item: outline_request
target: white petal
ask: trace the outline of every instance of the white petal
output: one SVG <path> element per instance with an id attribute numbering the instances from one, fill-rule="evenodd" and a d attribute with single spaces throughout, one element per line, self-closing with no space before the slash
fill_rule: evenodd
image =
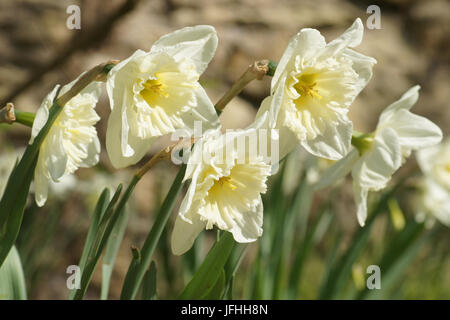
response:
<path id="1" fill-rule="evenodd" d="M 282 125 L 281 125 L 276 128 L 278 130 L 279 148 L 279 159 L 283 159 L 285 157 L 291 152 L 299 145 L 299 141 L 296 136 L 291 130 L 286 127 Z"/>
<path id="2" fill-rule="evenodd" d="M 332 160 L 338 160 L 344 157 L 349 152 L 351 145 L 351 141 L 353 129 L 353 125 L 346 115 L 343 118 L 338 120 L 337 126 L 330 122 L 326 122 L 326 127 L 323 133 L 314 139 L 308 140 L 304 140 L 300 143 L 306 150 L 316 156 Z"/>
<path id="3" fill-rule="evenodd" d="M 416 85 L 403 94 L 401 98 L 387 107 L 382 113 L 379 120 L 377 127 L 383 126 L 385 122 L 389 120 L 396 111 L 403 109 L 410 110 L 417 101 L 419 97 L 419 92 L 420 86 Z"/>
<path id="4" fill-rule="evenodd" d="M 431 179 L 425 178 L 424 182 L 425 192 L 422 198 L 423 204 L 427 212 L 436 218 L 442 223 L 450 228 L 450 195 L 449 191 L 444 188 L 433 180 Z"/>
<path id="5" fill-rule="evenodd" d="M 367 203 L 368 189 L 362 187 L 356 182 L 353 183 L 354 200 L 356 205 L 357 211 L 357 218 L 359 223 L 362 227 L 366 224 L 365 223 L 367 216 Z"/>
<path id="6" fill-rule="evenodd" d="M 359 158 L 359 153 L 357 149 L 353 148 L 345 157 L 335 163 L 324 172 L 322 174 L 320 179 L 314 187 L 316 191 L 336 183 L 339 180 L 343 178 L 352 171 L 352 169 L 356 162 Z"/>
<path id="7" fill-rule="evenodd" d="M 284 95 L 285 83 L 286 75 L 281 80 L 280 85 L 276 89 L 273 95 L 267 96 L 262 102 L 258 110 L 256 117 L 257 118 L 261 117 L 263 114 L 267 113 L 267 122 L 265 127 L 270 128 L 275 128 L 277 124 L 280 110 L 283 100 Z"/>
<path id="8" fill-rule="evenodd" d="M 87 168 L 95 166 L 99 161 L 99 156 L 101 151 L 101 147 L 100 142 L 97 136 L 91 141 L 88 146 L 88 154 L 87 158 L 83 160 L 82 164 L 79 166 Z"/>
<path id="9" fill-rule="evenodd" d="M 102 87 L 103 83 L 98 81 L 93 81 L 95 82 L 92 82 L 87 86 L 79 93 L 83 94 L 87 94 L 85 93 L 92 95 L 93 99 L 94 98 L 97 102 L 102 92 Z"/>
<path id="10" fill-rule="evenodd" d="M 278 140 L 278 158 L 282 159 L 299 145 L 299 142 L 295 134 L 288 128 L 281 124 L 280 117 L 280 112 L 284 112 L 280 110 L 283 98 L 285 78 L 284 76 L 275 92 L 275 94 L 267 97 L 263 100 L 256 116 L 257 119 L 262 117 L 264 114 L 267 118 L 263 122 L 259 124 L 259 128 L 263 128 L 268 130 L 267 142 L 269 143 L 268 148 L 268 156 L 272 155 L 271 146 L 271 140 Z M 278 130 L 277 133 L 270 129 Z"/>
<path id="11" fill-rule="evenodd" d="M 122 140 L 128 138 L 128 136 L 123 134 L 122 123 L 122 115 L 123 111 L 118 108 L 114 108 L 111 113 L 108 120 L 108 125 L 106 133 L 106 147 L 109 158 L 114 167 L 119 168 L 126 167 L 127 163 L 127 158 L 124 157 L 122 149 L 123 144 Z M 126 141 L 126 146 L 128 145 L 128 141 Z"/>
<path id="12" fill-rule="evenodd" d="M 415 150 L 437 144 L 442 140 L 442 132 L 440 128 L 432 122 L 426 118 L 412 113 L 404 108 L 393 113 L 383 124 L 395 130 L 398 136 L 400 145 L 404 148 Z"/>
<path id="13" fill-rule="evenodd" d="M 262 200 L 260 197 L 260 203 L 253 211 L 242 213 L 242 220 L 236 221 L 232 229 L 230 230 L 235 240 L 240 243 L 246 243 L 255 241 L 262 236 L 263 231 L 262 227 L 263 223 L 263 207 Z"/>
<path id="14" fill-rule="evenodd" d="M 370 80 L 372 76 L 372 72 L 373 66 L 378 62 L 374 58 L 364 55 L 353 50 L 346 48 L 343 53 L 344 56 L 351 59 L 353 63 L 352 67 L 359 76 L 356 84 L 357 88 L 355 93 L 355 97 L 362 91 Z"/>
<path id="15" fill-rule="evenodd" d="M 279 121 L 279 116 L 281 108 L 285 94 L 286 75 L 281 77 L 281 81 L 274 92 L 272 96 L 266 98 L 263 102 L 261 106 L 262 110 L 269 110 L 268 118 L 269 122 L 271 128 L 275 128 Z M 264 104 L 265 100 L 269 100 Z"/>
<path id="16" fill-rule="evenodd" d="M 291 39 L 279 62 L 274 75 L 271 83 L 272 93 L 276 90 L 278 83 L 282 83 L 280 80 L 287 70 L 291 69 L 290 65 L 294 62 L 296 56 L 306 59 L 310 58 L 320 50 L 326 46 L 326 43 L 324 38 L 317 29 L 304 28 Z"/>
<path id="17" fill-rule="evenodd" d="M 184 179 L 183 182 L 189 179 L 193 179 L 192 180 L 191 184 L 196 184 L 196 180 L 199 173 L 202 169 L 203 161 L 203 144 L 212 139 L 221 135 L 221 128 L 220 126 L 217 128 L 213 128 L 205 131 L 200 139 L 195 143 L 189 156 L 188 162 Z M 194 187 L 192 193 L 195 189 Z"/>
<path id="18" fill-rule="evenodd" d="M 440 151 L 440 147 L 441 146 L 438 145 L 434 146 L 418 150 L 416 154 L 416 158 L 422 172 L 426 174 L 430 172 L 435 164 L 434 161 L 439 155 Z"/>
<path id="19" fill-rule="evenodd" d="M 269 116 L 269 112 L 267 109 L 264 113 L 259 111 L 257 115 L 254 122 L 248 127 L 245 129 L 249 135 L 252 130 L 256 131 L 257 149 L 256 156 L 261 156 L 264 162 L 272 166 L 272 175 L 276 173 L 278 169 L 279 165 L 280 157 L 280 152 L 281 148 L 280 145 L 279 130 L 276 128 L 271 128 L 270 123 Z M 296 144 L 296 142 L 294 138 L 294 148 Z M 246 144 L 246 147 L 252 147 L 252 146 Z M 285 138 L 281 141 L 287 141 Z"/>
<path id="20" fill-rule="evenodd" d="M 138 50 L 129 58 L 116 65 L 110 72 L 106 85 L 112 111 L 108 120 L 108 125 L 106 135 L 106 148 L 111 162 L 115 168 L 123 168 L 137 163 L 147 152 L 156 138 L 144 139 L 140 139 L 129 134 L 130 129 L 127 116 L 128 106 L 134 104 L 129 88 L 128 78 L 133 76 L 133 70 L 135 67 L 133 60 L 140 58 L 146 54 L 144 51 Z"/>
<path id="21" fill-rule="evenodd" d="M 213 57 L 218 43 L 218 38 L 215 30 L 212 26 L 204 25 L 197 25 L 199 26 L 188 27 L 175 31 L 162 37 L 154 43 L 151 49 L 151 52 L 163 51 L 177 59 L 189 58 L 193 60 L 199 74 L 203 73 L 206 68 Z"/>
<path id="22" fill-rule="evenodd" d="M 45 203 L 47 199 L 48 195 L 49 180 L 45 174 L 46 170 L 43 162 L 40 157 L 36 166 L 36 167 L 34 175 L 34 182 L 35 200 L 36 204 L 40 207 L 42 207 Z"/>
<path id="23" fill-rule="evenodd" d="M 185 181 L 191 177 L 191 181 L 189 187 L 183 200 L 180 206 L 179 215 L 183 217 L 184 220 L 191 222 L 192 216 L 193 215 L 188 213 L 192 212 L 191 208 L 195 194 L 197 182 L 198 177 L 202 170 L 202 158 L 200 158 L 200 162 L 195 164 L 191 163 L 188 163 L 187 168 L 185 175 L 184 180 Z M 192 171 L 191 175 L 188 171 Z M 196 212 L 192 214 L 197 215 Z M 191 159 L 188 160 L 191 161 Z"/>
<path id="24" fill-rule="evenodd" d="M 126 116 L 126 112 L 118 108 L 113 109 L 108 120 L 108 126 L 106 134 L 106 148 L 112 165 L 116 168 L 123 168 L 137 163 L 148 151 L 156 138 L 142 139 L 128 135 L 129 131 L 128 124 Z"/>
<path id="25" fill-rule="evenodd" d="M 385 187 L 392 175 L 401 165 L 402 158 L 400 145 L 395 131 L 390 128 L 386 128 L 376 135 L 372 149 L 363 154 L 362 158 L 356 163 L 352 171 L 352 176 L 355 182 L 362 187 L 374 190 L 378 190 Z"/>
<path id="26" fill-rule="evenodd" d="M 132 82 L 133 75 L 137 73 L 138 69 L 138 65 L 135 61 L 145 58 L 143 57 L 149 54 L 141 50 L 136 50 L 131 56 L 126 59 L 121 61 L 112 68 L 108 74 L 106 83 L 106 87 L 110 103 L 110 108 L 114 109 L 117 107 L 121 107 L 123 102 L 120 98 L 126 89 L 130 86 L 129 83 Z M 117 92 L 117 96 L 113 95 Z"/>
<path id="27" fill-rule="evenodd" d="M 171 244 L 172 250 L 175 255 L 181 255 L 188 251 L 192 246 L 195 240 L 198 235 L 205 227 L 205 223 L 197 219 L 190 223 L 185 221 L 179 216 L 177 216 L 172 234 Z"/>
<path id="28" fill-rule="evenodd" d="M 64 141 L 63 134 L 62 130 L 57 130 L 53 135 L 48 135 L 46 139 L 50 139 L 53 141 L 47 141 L 46 145 L 51 146 L 52 150 L 48 150 L 45 154 L 49 157 L 45 159 L 45 163 L 51 177 L 54 181 L 58 181 L 64 174 L 66 170 L 66 166 L 68 161 L 68 157 L 62 143 Z"/>
<path id="29" fill-rule="evenodd" d="M 107 93 L 109 98 L 110 106 L 111 110 L 118 109 L 124 109 L 125 105 L 124 96 L 128 93 L 130 85 L 130 80 L 131 82 L 138 66 L 134 61 L 143 57 L 148 54 L 142 50 L 138 50 L 128 58 L 120 62 L 109 71 L 107 78 L 106 85 Z"/>
<path id="30" fill-rule="evenodd" d="M 180 116 L 183 121 L 185 125 L 185 129 L 189 131 L 192 135 L 194 126 L 195 121 L 199 121 L 202 127 L 202 132 L 214 128 L 218 128 L 220 124 L 218 116 L 213 104 L 203 88 L 201 86 L 195 90 L 195 94 L 197 102 L 197 105 L 186 112 L 180 114 Z"/>
<path id="31" fill-rule="evenodd" d="M 52 105 L 53 101 L 54 100 L 59 89 L 60 85 L 56 85 L 54 89 L 47 95 L 41 104 L 36 113 L 32 128 L 31 137 L 29 144 L 33 143 L 35 138 L 46 123 L 48 119 L 49 114 L 49 110 Z"/>
<path id="32" fill-rule="evenodd" d="M 341 36 L 327 44 L 324 53 L 326 56 L 330 56 L 334 55 L 348 47 L 354 47 L 359 46 L 362 40 L 363 36 L 364 26 L 360 18 L 357 18 L 354 22 Z"/>

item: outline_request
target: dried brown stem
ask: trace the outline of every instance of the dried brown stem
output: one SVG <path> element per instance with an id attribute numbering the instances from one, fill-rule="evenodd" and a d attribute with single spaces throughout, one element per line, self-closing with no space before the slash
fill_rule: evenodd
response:
<path id="1" fill-rule="evenodd" d="M 118 60 L 112 60 L 105 63 L 98 65 L 87 72 L 82 76 L 78 80 L 72 87 L 72 88 L 56 100 L 56 101 L 59 106 L 63 106 L 75 96 L 83 90 L 89 84 L 94 81 L 106 81 L 106 76 L 110 69 L 110 66 L 118 63 Z"/>
<path id="2" fill-rule="evenodd" d="M 0 123 L 6 123 L 11 124 L 15 122 L 16 120 L 13 103 L 10 102 L 6 104 L 6 106 L 1 109 L 0 110 Z"/>
<path id="3" fill-rule="evenodd" d="M 215 106 L 216 110 L 219 112 L 223 111 L 227 104 L 236 96 L 242 91 L 244 87 L 252 81 L 256 79 L 258 80 L 262 80 L 269 70 L 269 60 L 259 60 L 250 65 L 247 69 L 238 80 L 224 96 L 219 100 Z"/>

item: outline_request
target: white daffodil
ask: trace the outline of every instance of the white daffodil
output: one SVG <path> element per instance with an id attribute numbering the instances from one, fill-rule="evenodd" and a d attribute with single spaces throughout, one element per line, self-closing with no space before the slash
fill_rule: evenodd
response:
<path id="1" fill-rule="evenodd" d="M 450 138 L 447 138 L 443 143 L 427 148 L 420 150 L 417 154 L 417 160 L 420 167 L 423 173 L 429 178 L 436 181 L 437 183 L 450 192 Z"/>
<path id="2" fill-rule="evenodd" d="M 109 119 L 106 140 L 106 146 L 112 164 L 118 168 L 125 167 L 136 163 L 143 157 L 156 138 L 179 129 L 185 129 L 188 133 L 192 133 L 194 121 L 202 121 L 205 129 L 218 127 L 219 123 L 217 114 L 212 103 L 198 81 L 200 77 L 213 57 L 216 49 L 218 40 L 214 28 L 210 26 L 196 26 L 183 28 L 165 36 L 156 41 L 149 52 L 138 50 L 132 56 L 116 65 L 108 74 L 107 87 L 112 112 Z"/>
<path id="3" fill-rule="evenodd" d="M 347 115 L 350 106 L 356 97 L 365 86 L 372 76 L 372 68 L 376 60 L 349 49 L 357 46 L 361 43 L 364 27 L 359 17 L 348 30 L 338 38 L 328 44 L 318 30 L 312 29 L 303 29 L 291 39 L 276 69 L 271 86 L 271 95 L 264 100 L 260 109 L 261 114 L 270 109 L 270 126 L 279 129 L 280 139 L 280 154 L 281 158 L 292 150 L 296 145 L 300 144 L 311 153 L 319 157 L 335 160 L 340 159 L 349 152 L 352 133 L 352 124 Z"/>
<path id="4" fill-rule="evenodd" d="M 444 224 L 450 227 L 450 138 L 447 138 L 446 141 L 438 145 L 423 149 L 417 152 L 417 159 L 420 167 L 425 176 L 421 184 L 422 189 L 419 206 L 420 210 L 419 215 L 426 217 L 434 217 Z"/>
<path id="5" fill-rule="evenodd" d="M 55 120 L 41 146 L 35 171 L 34 176 L 35 200 L 38 206 L 43 206 L 47 199 L 50 181 L 56 182 L 73 173 L 80 167 L 91 167 L 97 164 L 99 160 L 100 144 L 95 126 L 100 119 L 94 109 L 101 93 L 101 82 L 92 82 L 77 95 L 67 102 Z M 48 120 L 50 108 L 59 88 L 59 84 L 44 100 L 38 110 L 32 128 L 30 145 Z M 69 90 L 77 80 L 76 80 L 60 89 L 59 97 Z"/>
<path id="6" fill-rule="evenodd" d="M 316 188 L 320 189 L 343 177 L 351 171 L 353 179 L 353 187 L 357 211 L 358 222 L 363 226 L 367 216 L 367 197 L 369 191 L 375 191 L 385 188 L 391 177 L 401 166 L 404 160 L 410 155 L 412 150 L 416 150 L 437 144 L 442 140 L 442 130 L 428 119 L 414 114 L 409 111 L 418 99 L 419 86 L 415 86 L 407 91 L 400 99 L 386 108 L 382 113 L 374 133 L 360 136 L 353 139 L 354 148 L 346 157 L 339 161 L 324 173 Z"/>
<path id="7" fill-rule="evenodd" d="M 425 177 L 421 183 L 421 193 L 418 200 L 417 205 L 418 210 L 417 215 L 418 220 L 427 220 L 432 223 L 437 219 L 443 224 L 450 227 L 450 192 L 439 184 L 434 180 L 430 178 Z"/>
<path id="8" fill-rule="evenodd" d="M 179 214 L 176 220 L 172 236 L 172 251 L 177 255 L 183 254 L 190 249 L 198 234 L 204 229 L 211 229 L 214 225 L 223 230 L 231 232 L 235 240 L 242 243 L 254 241 L 262 235 L 263 209 L 261 194 L 266 192 L 266 181 L 271 172 L 271 168 L 257 152 L 251 148 L 257 144 L 245 143 L 245 137 L 257 137 L 257 129 L 253 127 L 239 132 L 228 132 L 221 135 L 218 129 L 208 131 L 195 145 L 187 165 L 185 180 L 191 179 L 189 188 L 180 208 Z"/>

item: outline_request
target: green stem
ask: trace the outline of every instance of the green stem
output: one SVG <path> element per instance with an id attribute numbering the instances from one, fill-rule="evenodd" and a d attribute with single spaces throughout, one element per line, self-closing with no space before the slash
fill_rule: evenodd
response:
<path id="1" fill-rule="evenodd" d="M 35 114 L 31 112 L 25 112 L 17 110 L 15 110 L 15 114 L 16 120 L 15 122 L 17 122 L 21 124 L 31 128 L 33 125 L 34 120 L 35 118 Z"/>
<path id="2" fill-rule="evenodd" d="M 228 103 L 243 90 L 245 86 L 255 79 L 262 80 L 265 75 L 273 76 L 277 65 L 275 62 L 267 60 L 259 60 L 250 65 L 247 69 L 241 76 L 233 85 L 228 92 L 226 92 L 222 98 L 216 103 L 215 108 L 219 116 Z"/>
<path id="3" fill-rule="evenodd" d="M 273 61 L 269 61 L 268 68 L 268 70 L 266 74 L 268 76 L 274 76 L 276 69 L 278 65 L 277 63 Z"/>
<path id="4" fill-rule="evenodd" d="M 140 255 L 140 259 L 137 264 L 134 258 L 130 265 L 125 279 L 121 294 L 121 299 L 134 299 L 145 275 L 146 271 L 150 265 L 152 257 L 162 233 L 171 213 L 178 195 L 182 188 L 183 184 L 183 180 L 186 168 L 186 164 L 183 164 L 178 173 L 161 207 L 156 217 L 156 219 L 145 241 Z"/>
<path id="5" fill-rule="evenodd" d="M 199 299 L 210 291 L 214 286 L 221 275 L 231 253 L 236 243 L 231 233 L 229 232 L 224 232 L 220 239 L 214 245 L 204 260 L 202 264 L 186 287 L 178 298 L 183 300 L 190 299 Z"/>
<path id="6" fill-rule="evenodd" d="M 372 147 L 374 139 L 374 135 L 370 133 L 365 134 L 354 131 L 353 136 L 352 134 L 351 144 L 357 149 L 358 149 L 359 154 L 362 155 L 368 150 Z"/>

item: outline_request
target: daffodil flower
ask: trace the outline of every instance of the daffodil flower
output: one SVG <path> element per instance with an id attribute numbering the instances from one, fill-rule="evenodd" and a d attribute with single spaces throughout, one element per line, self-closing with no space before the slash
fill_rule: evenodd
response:
<path id="1" fill-rule="evenodd" d="M 218 40 L 214 28 L 210 26 L 196 26 L 183 28 L 165 36 L 156 41 L 149 52 L 138 50 L 130 57 L 117 64 L 108 74 L 107 85 L 107 90 L 112 111 L 108 123 L 106 142 L 106 147 L 112 164 L 117 168 L 125 167 L 136 163 L 143 157 L 157 137 L 173 132 L 178 129 L 184 129 L 191 134 L 195 121 L 202 121 L 204 129 L 218 127 L 219 123 L 217 114 L 212 103 L 198 81 L 200 77 L 213 57 L 216 49 Z"/>
<path id="2" fill-rule="evenodd" d="M 51 127 L 40 148 L 34 176 L 35 200 L 38 206 L 43 206 L 47 200 L 50 181 L 58 182 L 65 177 L 73 173 L 80 167 L 91 167 L 97 164 L 99 160 L 100 144 L 95 126 L 100 119 L 94 109 L 101 93 L 101 82 L 92 82 L 77 95 L 66 103 Z M 30 145 L 49 118 L 49 111 L 58 92 L 59 84 L 54 89 L 44 100 L 38 110 L 33 124 Z M 74 84 L 78 79 L 61 88 L 59 96 L 63 96 Z"/>
<path id="3" fill-rule="evenodd" d="M 205 229 L 210 229 L 215 226 L 222 230 L 231 232 L 236 241 L 242 243 L 252 242 L 262 235 L 263 209 L 261 194 L 267 191 L 266 181 L 271 172 L 271 166 L 257 152 L 253 152 L 249 143 L 240 144 L 239 141 L 244 142 L 247 136 L 257 137 L 257 127 L 253 126 L 244 130 L 222 134 L 218 129 L 209 130 L 195 145 L 188 161 L 185 180 L 190 179 L 190 186 L 182 203 L 177 217 L 172 235 L 172 250 L 174 254 L 179 255 L 184 253 L 190 249 L 198 234 Z"/>
<path id="4" fill-rule="evenodd" d="M 433 223 L 436 219 L 448 227 L 450 227 L 450 192 L 435 181 L 426 176 L 421 183 L 421 188 L 419 197 L 416 201 L 417 207 L 418 208 L 417 217 L 419 221 L 427 220 L 427 222 Z"/>
<path id="5" fill-rule="evenodd" d="M 355 137 L 353 143 L 356 147 L 344 158 L 332 166 L 323 174 L 323 178 L 317 184 L 316 188 L 319 189 L 331 184 L 351 171 L 353 179 L 353 188 L 357 211 L 357 216 L 360 226 L 364 225 L 367 215 L 367 197 L 369 191 L 375 191 L 385 188 L 391 177 L 401 166 L 405 159 L 410 155 L 412 150 L 416 150 L 434 145 L 440 142 L 442 138 L 442 131 L 431 121 L 423 117 L 414 114 L 409 111 L 418 99 L 419 86 L 415 86 L 407 91 L 400 99 L 386 108 L 382 113 L 374 133 Z"/>
<path id="6" fill-rule="evenodd" d="M 359 17 L 349 29 L 344 32 L 341 36 L 328 44 L 318 30 L 312 29 L 303 29 L 291 39 L 277 67 L 271 83 L 271 95 L 264 100 L 260 109 L 261 114 L 270 110 L 270 126 L 279 129 L 280 141 L 280 157 L 283 157 L 299 144 L 312 154 L 326 159 L 337 160 L 346 155 L 350 149 L 353 126 L 347 115 L 350 106 L 356 97 L 365 86 L 372 76 L 372 68 L 376 60 L 350 49 L 357 46 L 361 43 L 363 34 L 363 25 Z"/>
<path id="7" fill-rule="evenodd" d="M 450 227 L 450 137 L 441 144 L 417 151 L 417 158 L 419 166 L 424 174 L 424 178 L 421 184 L 421 189 L 420 202 L 418 205 L 420 211 L 418 216 L 429 217 L 434 217 L 444 224 Z"/>
<path id="8" fill-rule="evenodd" d="M 426 176 L 435 181 L 444 188 L 450 192 L 450 138 L 447 138 L 443 143 L 427 148 L 425 148 L 417 152 L 417 160 L 420 167 L 422 171 Z"/>

